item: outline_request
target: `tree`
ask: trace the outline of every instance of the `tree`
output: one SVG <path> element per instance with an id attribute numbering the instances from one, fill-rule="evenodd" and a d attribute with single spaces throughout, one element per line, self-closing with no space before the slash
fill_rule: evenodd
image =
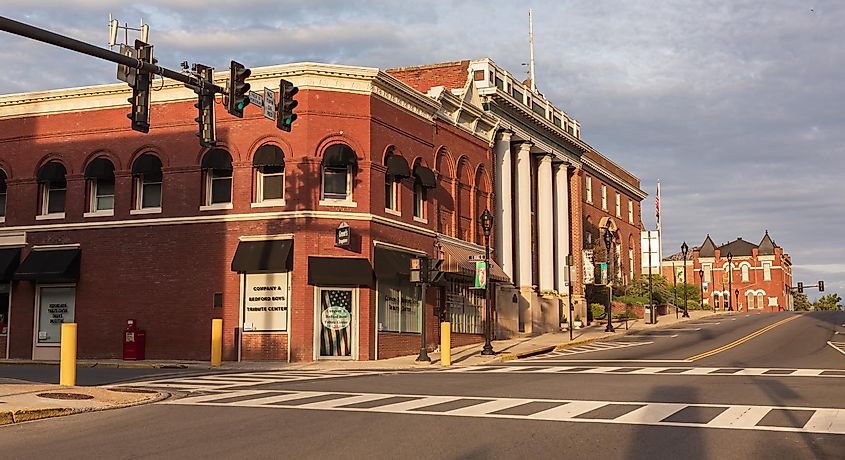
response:
<path id="1" fill-rule="evenodd" d="M 813 309 L 813 305 L 809 302 L 806 294 L 802 293 L 795 292 L 793 299 L 793 303 L 795 311 L 808 311 Z"/>
<path id="2" fill-rule="evenodd" d="M 818 299 L 817 301 L 813 303 L 813 308 L 816 310 L 840 310 L 844 307 L 841 305 L 842 299 L 837 293 L 833 293 L 824 296 Z"/>

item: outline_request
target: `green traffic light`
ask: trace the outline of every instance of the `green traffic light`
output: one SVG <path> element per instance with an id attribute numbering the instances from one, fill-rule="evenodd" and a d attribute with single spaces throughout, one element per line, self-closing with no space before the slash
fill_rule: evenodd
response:
<path id="1" fill-rule="evenodd" d="M 241 99 L 236 105 L 237 109 L 241 111 L 243 111 L 245 107 L 249 104 L 249 99 Z"/>

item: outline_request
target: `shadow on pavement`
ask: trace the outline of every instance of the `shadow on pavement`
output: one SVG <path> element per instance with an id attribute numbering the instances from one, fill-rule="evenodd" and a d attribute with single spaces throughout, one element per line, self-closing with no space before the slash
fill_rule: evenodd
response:
<path id="1" fill-rule="evenodd" d="M 632 435 L 626 452 L 621 458 L 628 458 L 659 459 L 659 458 L 688 460 L 709 458 L 707 441 L 705 437 L 706 429 L 698 428 L 687 428 L 657 427 L 649 425 L 633 425 Z M 680 403 L 698 403 L 699 395 L 697 390 L 691 387 L 676 385 L 655 386 L 651 391 L 646 401 L 662 401 L 666 400 L 667 395 L 671 395 L 671 399 Z M 692 413 L 689 417 L 693 418 L 698 415 Z M 676 417 L 678 413 L 671 417 Z"/>

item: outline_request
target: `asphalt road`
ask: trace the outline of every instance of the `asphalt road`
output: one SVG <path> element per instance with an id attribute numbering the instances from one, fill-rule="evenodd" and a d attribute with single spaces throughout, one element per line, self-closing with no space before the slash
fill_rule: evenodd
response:
<path id="1" fill-rule="evenodd" d="M 169 376 L 196 372 L 196 369 L 154 368 L 97 368 L 79 367 L 76 374 L 77 378 L 77 385 L 84 386 L 96 386 L 147 378 Z M 58 384 L 60 371 L 58 365 L 33 364 L 16 364 L 6 365 L 0 364 L 0 383 L 19 383 L 23 381 L 30 382 Z"/>
<path id="2" fill-rule="evenodd" d="M 109 458 L 531 458 L 607 458 L 762 459 L 845 458 L 845 355 L 827 344 L 845 339 L 845 312 L 783 313 L 724 316 L 638 335 L 500 365 L 411 372 L 340 372 L 268 371 L 196 376 L 171 376 L 133 385 L 179 390 L 179 396 L 157 404 L 0 427 L 0 441 L 4 458 L 86 458 L 96 455 Z"/>

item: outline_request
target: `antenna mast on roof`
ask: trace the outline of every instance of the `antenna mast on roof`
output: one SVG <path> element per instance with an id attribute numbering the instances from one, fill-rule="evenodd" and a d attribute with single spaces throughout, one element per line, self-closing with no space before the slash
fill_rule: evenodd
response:
<path id="1" fill-rule="evenodd" d="M 532 92 L 536 92 L 535 75 L 534 45 L 533 42 L 533 13 L 531 8 L 529 8 L 529 34 L 530 56 L 529 70 L 530 88 Z"/>

